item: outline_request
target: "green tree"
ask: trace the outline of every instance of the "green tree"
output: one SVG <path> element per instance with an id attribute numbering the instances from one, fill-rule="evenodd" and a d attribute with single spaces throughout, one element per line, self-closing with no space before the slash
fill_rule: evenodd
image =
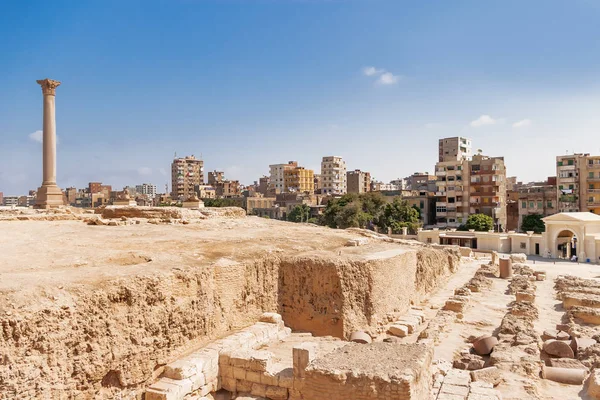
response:
<path id="1" fill-rule="evenodd" d="M 391 227 L 393 233 L 402 233 L 402 228 L 406 227 L 413 233 L 415 233 L 420 224 L 419 212 L 405 200 L 404 200 L 399 197 L 395 197 L 393 202 L 385 205 L 382 215 L 379 219 L 378 222 L 379 227 L 385 230 Z"/>
<path id="2" fill-rule="evenodd" d="M 344 206 L 338 214 L 336 215 L 334 220 L 337 227 L 344 229 L 352 227 L 364 228 L 369 221 L 372 220 L 372 216 L 370 214 L 363 212 L 360 202 L 353 202 Z"/>
<path id="3" fill-rule="evenodd" d="M 476 231 L 488 231 L 493 229 L 494 222 L 491 216 L 479 213 L 481 214 L 473 214 L 468 217 L 466 224 L 467 229 L 473 229 Z"/>
<path id="4" fill-rule="evenodd" d="M 291 222 L 307 222 L 310 217 L 310 206 L 305 204 L 301 204 L 296 206 L 289 212 L 287 216 L 287 220 Z"/>
<path id="5" fill-rule="evenodd" d="M 533 231 L 538 234 L 545 232 L 545 224 L 543 220 L 542 221 L 543 216 L 539 214 L 529 214 L 531 215 L 524 216 L 522 221 L 521 230 L 525 232 L 528 231 Z"/>

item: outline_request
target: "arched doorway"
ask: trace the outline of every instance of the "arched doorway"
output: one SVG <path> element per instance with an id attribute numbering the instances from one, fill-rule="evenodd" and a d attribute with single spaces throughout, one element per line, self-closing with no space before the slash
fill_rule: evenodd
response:
<path id="1" fill-rule="evenodd" d="M 577 236 L 572 230 L 566 229 L 559 232 L 555 241 L 557 254 L 559 258 L 570 260 L 573 256 L 577 256 L 578 240 Z"/>

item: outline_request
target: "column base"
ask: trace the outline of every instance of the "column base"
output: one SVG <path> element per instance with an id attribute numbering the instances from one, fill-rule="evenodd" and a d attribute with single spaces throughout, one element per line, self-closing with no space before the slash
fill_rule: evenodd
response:
<path id="1" fill-rule="evenodd" d="M 39 209 L 43 209 L 56 208 L 64 206 L 63 198 L 63 194 L 60 188 L 56 185 L 43 185 L 38 188 L 37 195 L 36 203 L 34 208 Z"/>

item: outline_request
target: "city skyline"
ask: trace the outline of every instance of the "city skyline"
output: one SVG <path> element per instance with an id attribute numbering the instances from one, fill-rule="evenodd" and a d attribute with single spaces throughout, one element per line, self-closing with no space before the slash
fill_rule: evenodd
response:
<path id="1" fill-rule="evenodd" d="M 419 171 L 434 172 L 437 142 L 440 137 L 467 136 L 488 156 L 504 156 L 508 175 L 523 181 L 542 180 L 555 174 L 555 157 L 569 152 L 600 154 L 600 118 L 597 114 L 600 53 L 597 49 L 599 7 L 591 2 L 491 2 L 482 7 L 472 0 L 450 5 L 440 3 L 415 6 L 405 2 L 378 1 L 300 2 L 204 2 L 149 3 L 143 10 L 134 4 L 75 5 L 64 2 L 2 5 L 0 34 L 11 39 L 0 44 L 4 62 L 0 66 L 4 94 L 0 98 L 0 160 L 0 192 L 17 195 L 36 188 L 41 180 L 41 103 L 35 79 L 54 78 L 63 82 L 57 97 L 58 185 L 82 187 L 91 181 L 103 181 L 118 187 L 149 181 L 161 190 L 170 179 L 169 167 L 174 154 L 202 156 L 208 170 L 223 170 L 227 176 L 248 185 L 269 172 L 268 165 L 297 159 L 304 167 L 318 172 L 323 155 L 341 155 L 350 169 L 369 171 L 376 180 L 387 181 Z M 555 29 L 556 23 L 569 23 L 569 31 Z"/>

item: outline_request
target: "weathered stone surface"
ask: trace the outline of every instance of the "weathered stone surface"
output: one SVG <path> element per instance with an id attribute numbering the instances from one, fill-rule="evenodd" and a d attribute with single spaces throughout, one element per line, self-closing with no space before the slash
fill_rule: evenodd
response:
<path id="1" fill-rule="evenodd" d="M 561 358 L 574 358 L 574 353 L 572 349 L 568 343 L 562 341 L 556 340 L 546 340 L 543 345 L 543 349 L 547 354 L 555 356 Z"/>
<path id="2" fill-rule="evenodd" d="M 592 399 L 600 400 L 600 370 L 594 370 L 589 376 L 587 382 L 587 395 Z"/>
<path id="3" fill-rule="evenodd" d="M 407 326 L 403 325 L 392 325 L 388 328 L 388 332 L 394 336 L 403 337 L 407 336 L 409 333 L 409 329 Z"/>
<path id="4" fill-rule="evenodd" d="M 458 359 L 454 360 L 453 364 L 453 368 L 464 370 L 473 370 L 480 369 L 484 367 L 485 361 L 482 357 L 474 354 L 464 354 Z"/>
<path id="5" fill-rule="evenodd" d="M 546 341 L 547 340 L 553 339 L 556 340 L 559 331 L 557 330 L 545 330 L 541 336 L 542 340 Z"/>
<path id="6" fill-rule="evenodd" d="M 562 340 L 560 341 L 568 340 L 570 339 L 570 335 L 566 332 L 561 331 L 557 333 L 556 340 Z"/>
<path id="7" fill-rule="evenodd" d="M 519 302 L 526 302 L 533 303 L 535 300 L 535 294 L 531 292 L 520 291 L 516 293 L 516 301 Z"/>
<path id="8" fill-rule="evenodd" d="M 500 371 L 497 367 L 493 366 L 477 370 L 471 371 L 471 377 L 473 381 L 482 381 L 487 382 L 495 386 L 499 384 L 502 380 Z"/>
<path id="9" fill-rule="evenodd" d="M 548 361 L 550 365 L 550 366 L 560 368 L 588 369 L 587 368 L 581 361 L 575 359 L 567 358 L 550 358 Z"/>

